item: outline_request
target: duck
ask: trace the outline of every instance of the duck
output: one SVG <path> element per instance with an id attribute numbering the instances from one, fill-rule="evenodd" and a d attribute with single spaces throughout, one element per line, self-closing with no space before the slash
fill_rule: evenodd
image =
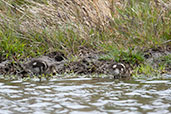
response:
<path id="1" fill-rule="evenodd" d="M 31 69 L 30 70 L 34 73 L 32 74 L 39 75 L 46 73 L 45 72 L 48 68 L 48 66 L 46 62 L 41 60 L 34 60 L 30 62 L 29 65 Z"/>
<path id="2" fill-rule="evenodd" d="M 121 78 L 126 72 L 126 66 L 122 63 L 115 63 L 111 65 L 111 71 L 110 69 L 112 76 L 113 74 L 114 78 Z"/>
<path id="3" fill-rule="evenodd" d="M 26 65 L 27 67 L 25 68 L 29 69 L 30 72 L 32 72 L 32 74 L 37 76 L 40 75 L 44 74 L 47 75 L 51 74 L 54 75 L 56 74 L 56 69 L 55 65 L 51 64 L 53 65 L 47 63 L 47 62 L 40 59 L 35 59 L 33 60 Z"/>
<path id="4" fill-rule="evenodd" d="M 50 75 L 48 74 L 56 75 L 57 73 L 56 67 L 55 64 L 50 65 L 49 67 L 45 72 L 45 74 Z"/>

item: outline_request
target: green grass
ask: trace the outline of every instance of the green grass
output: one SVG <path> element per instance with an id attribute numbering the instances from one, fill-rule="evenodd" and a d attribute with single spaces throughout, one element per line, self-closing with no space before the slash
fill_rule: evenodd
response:
<path id="1" fill-rule="evenodd" d="M 144 62 L 144 58 L 143 53 L 139 52 L 136 52 L 132 50 L 134 49 L 129 49 L 126 51 L 120 50 L 115 48 L 108 53 L 108 54 L 100 56 L 100 58 L 98 59 L 105 60 L 115 60 L 116 62 L 120 62 L 129 63 L 134 65 L 139 64 Z"/>
<path id="2" fill-rule="evenodd" d="M 163 73 L 167 73 L 165 70 L 165 66 L 161 65 L 157 66 L 159 67 L 154 67 L 149 64 L 140 64 L 138 67 L 134 68 L 133 72 L 133 76 L 138 77 L 143 76 L 141 75 L 147 76 L 151 76 L 155 77 L 161 75 Z"/>
<path id="3" fill-rule="evenodd" d="M 131 46 L 147 47 L 151 47 L 155 45 L 159 45 L 164 41 L 169 39 L 170 33 L 170 28 L 171 22 L 169 18 L 171 17 L 170 15 L 170 11 L 166 10 L 163 10 L 161 6 L 156 6 L 155 2 L 147 0 L 142 1 L 140 0 L 139 1 L 133 0 L 128 0 L 130 1 L 124 4 L 125 7 L 121 8 L 116 7 L 116 9 L 118 13 L 117 17 L 115 16 L 114 15 L 114 20 L 112 24 L 113 26 L 113 31 L 115 31 L 118 35 L 118 39 L 120 38 L 123 42 L 125 39 L 125 43 L 124 41 L 123 44 Z"/>
<path id="4" fill-rule="evenodd" d="M 23 53 L 24 52 L 24 48 L 26 44 L 25 43 L 25 42 L 20 40 L 19 38 L 20 37 L 15 34 L 15 33 L 8 29 L 9 30 L 1 31 L 0 32 L 0 37 L 3 39 L 0 41 L 1 49 L 1 53 L 6 53 L 6 56 L 7 58 L 12 55 L 19 54 L 19 55 Z"/>

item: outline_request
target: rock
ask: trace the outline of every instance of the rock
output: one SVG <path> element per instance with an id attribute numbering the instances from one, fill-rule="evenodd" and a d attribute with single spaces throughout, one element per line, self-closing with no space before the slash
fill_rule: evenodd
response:
<path id="1" fill-rule="evenodd" d="M 4 61 L 0 63 L 0 74 L 2 75 L 6 73 L 7 71 L 8 73 L 8 69 L 7 64 L 10 62 L 8 61 Z"/>
<path id="2" fill-rule="evenodd" d="M 7 60 L 0 63 L 0 74 L 4 75 L 11 74 L 9 75 L 13 75 L 17 74 L 17 72 L 19 68 L 17 67 L 17 63 L 9 60 Z"/>

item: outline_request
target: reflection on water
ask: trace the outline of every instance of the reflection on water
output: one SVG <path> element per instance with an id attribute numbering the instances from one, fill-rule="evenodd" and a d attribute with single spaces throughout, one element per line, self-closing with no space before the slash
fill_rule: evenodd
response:
<path id="1" fill-rule="evenodd" d="M 29 113 L 38 114 L 51 113 L 51 114 L 55 113 L 64 114 L 62 113 L 77 114 L 84 114 L 88 113 L 101 114 L 114 113 L 125 114 L 129 113 L 142 114 L 146 113 L 151 114 L 166 114 L 171 113 L 171 78 L 163 79 L 141 79 L 123 80 L 101 79 L 82 78 L 62 79 L 52 79 L 48 81 L 39 82 L 37 81 L 8 80 L 7 80 L 0 78 L 0 113 L 6 114 L 13 113 Z"/>

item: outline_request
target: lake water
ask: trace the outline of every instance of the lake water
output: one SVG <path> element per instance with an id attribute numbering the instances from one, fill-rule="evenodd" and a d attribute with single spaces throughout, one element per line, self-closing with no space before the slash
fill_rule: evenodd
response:
<path id="1" fill-rule="evenodd" d="M 124 80 L 119 80 L 100 78 L 69 78 L 67 79 L 55 78 L 45 81 L 40 82 L 36 80 L 22 81 L 24 80 L 11 80 L 0 77 L 0 114 L 17 114 L 21 113 L 32 114 L 88 114 L 86 113 L 93 114 L 167 114 L 171 113 L 171 75 L 166 75 L 164 79 L 159 78 L 157 79 L 151 78 L 147 78 Z"/>

